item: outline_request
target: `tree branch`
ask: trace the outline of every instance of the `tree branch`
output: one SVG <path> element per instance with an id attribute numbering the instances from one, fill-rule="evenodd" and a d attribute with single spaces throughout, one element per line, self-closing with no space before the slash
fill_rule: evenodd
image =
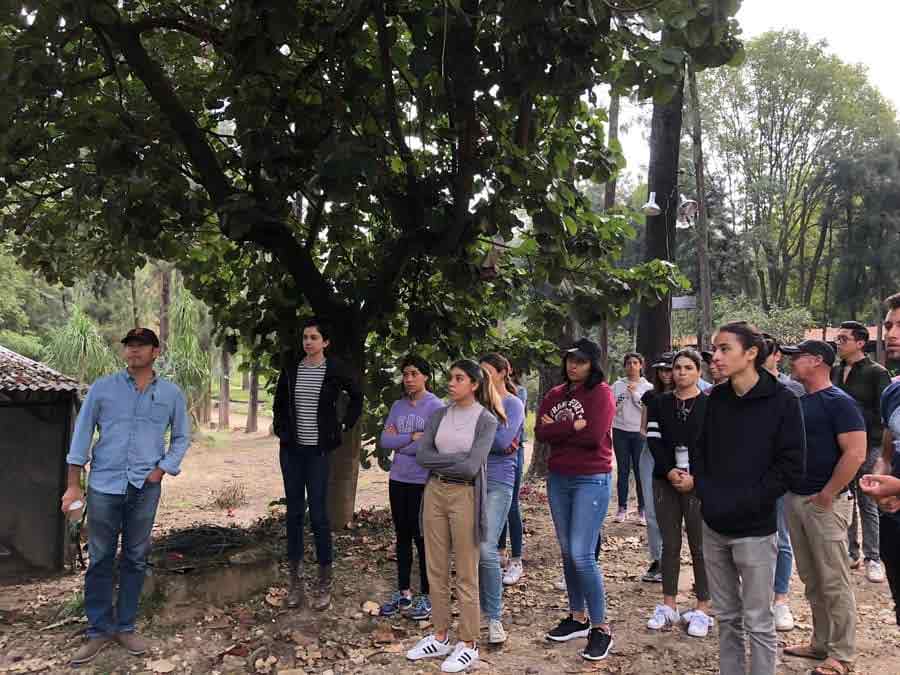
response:
<path id="1" fill-rule="evenodd" d="M 247 205 L 242 202 L 218 162 L 214 152 L 206 140 L 205 133 L 179 98 L 161 67 L 149 55 L 141 43 L 139 33 L 132 24 L 124 22 L 117 16 L 115 22 L 105 21 L 96 16 L 89 16 L 88 20 L 94 30 L 109 37 L 112 42 L 118 46 L 135 75 L 140 79 L 169 122 L 196 170 L 199 178 L 210 197 L 219 217 L 220 228 L 225 236 L 237 242 L 251 242 L 269 251 L 284 264 L 294 279 L 298 289 L 317 313 L 339 318 L 350 309 L 338 299 L 333 288 L 324 278 L 307 250 L 302 247 L 286 224 L 268 213 L 259 204 Z"/>

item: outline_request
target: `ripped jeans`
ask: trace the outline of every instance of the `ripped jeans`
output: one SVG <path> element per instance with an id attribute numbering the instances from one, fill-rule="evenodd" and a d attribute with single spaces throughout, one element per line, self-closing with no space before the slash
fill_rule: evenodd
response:
<path id="1" fill-rule="evenodd" d="M 587 609 L 592 625 L 596 626 L 605 623 L 606 601 L 602 572 L 595 557 L 595 549 L 607 511 L 610 497 L 611 478 L 609 474 L 580 475 L 570 476 L 550 472 L 548 479 L 548 494 L 552 517 L 561 552 L 571 612 L 578 613 Z"/>

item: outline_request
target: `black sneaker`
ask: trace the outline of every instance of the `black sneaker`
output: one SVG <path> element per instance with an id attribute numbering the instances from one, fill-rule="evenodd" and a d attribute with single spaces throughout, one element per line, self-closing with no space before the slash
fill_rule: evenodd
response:
<path id="1" fill-rule="evenodd" d="M 590 623 L 586 622 L 582 623 L 575 620 L 571 614 L 559 623 L 560 624 L 545 635 L 546 639 L 558 642 L 565 642 L 572 639 L 583 637 L 587 637 L 590 632 Z"/>
<path id="2" fill-rule="evenodd" d="M 592 628 L 589 632 L 588 643 L 586 648 L 582 653 L 583 658 L 589 660 L 596 661 L 605 659 L 608 655 L 613 643 L 611 635 L 607 632 L 600 628 Z"/>
<path id="3" fill-rule="evenodd" d="M 642 581 L 652 583 L 662 583 L 662 575 L 660 563 L 654 560 L 642 577 Z"/>

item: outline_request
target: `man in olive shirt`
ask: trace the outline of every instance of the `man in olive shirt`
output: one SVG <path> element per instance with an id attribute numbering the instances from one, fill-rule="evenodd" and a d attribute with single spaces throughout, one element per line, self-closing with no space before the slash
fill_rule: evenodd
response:
<path id="1" fill-rule="evenodd" d="M 867 580 L 877 583 L 885 581 L 884 569 L 880 560 L 879 531 L 879 516 L 877 503 L 859 489 L 858 480 L 861 475 L 870 473 L 880 455 L 883 426 L 880 414 L 880 401 L 882 392 L 890 383 L 890 376 L 886 369 L 866 356 L 864 350 L 869 338 L 868 329 L 861 323 L 854 321 L 842 322 L 836 342 L 840 362 L 832 369 L 832 383 L 847 393 L 860 405 L 866 425 L 868 450 L 866 459 L 851 487 L 858 509 L 862 532 L 862 545 Z M 852 568 L 859 566 L 859 544 L 857 532 L 857 511 L 854 507 L 852 521 L 848 533 L 848 542 Z"/>

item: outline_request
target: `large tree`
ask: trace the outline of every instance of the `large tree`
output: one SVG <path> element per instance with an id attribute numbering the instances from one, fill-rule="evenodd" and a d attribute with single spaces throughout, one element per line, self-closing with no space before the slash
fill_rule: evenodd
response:
<path id="1" fill-rule="evenodd" d="M 523 273 L 484 279 L 476 266 L 497 236 L 508 242 L 517 234 L 534 280 L 558 282 L 570 263 L 570 237 L 583 231 L 602 244 L 625 227 L 621 219 L 602 218 L 588 207 L 575 179 L 606 180 L 613 166 L 602 123 L 578 97 L 605 80 L 652 91 L 669 76 L 659 69 L 661 49 L 629 3 L 477 0 L 409 0 L 173 2 L 48 0 L 24 15 L 19 3 L 0 4 L 0 196 L 5 226 L 16 229 L 20 257 L 52 279 L 70 282 L 81 268 L 100 268 L 129 276 L 150 257 L 175 262 L 191 289 L 209 305 L 218 325 L 236 330 L 262 354 L 296 347 L 298 318 L 314 312 L 337 325 L 333 348 L 362 375 L 384 343 L 395 349 L 436 344 L 435 357 L 465 351 L 495 323 L 497 311 L 525 281 Z M 734 47 L 715 27 L 736 8 L 733 0 L 706 2 L 701 13 L 688 0 L 670 0 L 640 16 L 692 25 L 713 54 Z M 346 522 L 353 510 L 359 434 L 339 449 L 332 473 L 335 522 Z M 533 224 L 526 233 L 515 209 L 527 210 Z"/>
<path id="2" fill-rule="evenodd" d="M 747 291 L 757 285 L 763 306 L 769 307 L 794 302 L 809 305 L 819 274 L 819 264 L 829 232 L 826 206 L 833 200 L 834 183 L 831 178 L 836 162 L 876 145 L 888 130 L 897 130 L 894 112 L 868 80 L 863 67 L 845 64 L 828 52 L 825 42 L 812 42 L 800 32 L 769 32 L 748 43 L 746 64 L 740 69 L 718 69 L 701 77 L 704 121 L 716 167 L 733 182 L 726 196 L 733 209 L 735 224 L 749 249 L 756 285 L 745 279 Z"/>

